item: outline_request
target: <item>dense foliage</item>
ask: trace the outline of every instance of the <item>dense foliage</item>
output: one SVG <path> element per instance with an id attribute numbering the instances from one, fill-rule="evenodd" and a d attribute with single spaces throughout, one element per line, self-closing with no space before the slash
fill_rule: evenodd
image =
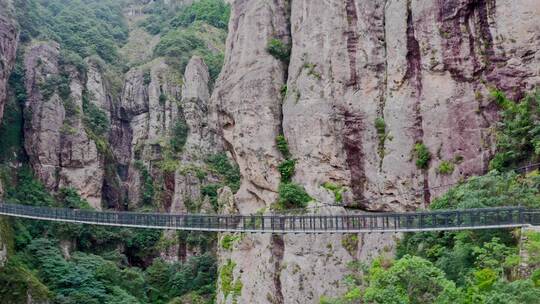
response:
<path id="1" fill-rule="evenodd" d="M 498 152 L 490 163 L 491 168 L 500 170 L 506 168 L 518 166 L 528 161 L 537 162 L 540 158 L 540 90 L 537 91 L 527 96 L 518 102 L 510 101 L 501 91 L 493 91 L 492 95 L 496 102 L 502 109 L 502 120 L 499 124 L 498 129 L 497 144 Z"/>
<path id="2" fill-rule="evenodd" d="M 8 264 L 0 270 L 0 297 L 3 303 L 21 303 L 21 299 L 25 299 L 27 290 L 36 299 L 50 299 L 55 303 L 76 304 L 105 303 L 109 304 L 128 303 L 166 303 L 182 296 L 195 297 L 205 302 L 213 298 L 217 273 L 215 257 L 208 254 L 192 258 L 183 263 L 164 263 L 161 259 L 156 259 L 158 243 L 161 237 L 161 232 L 157 230 L 138 230 L 23 220 L 13 220 L 10 226 L 14 229 L 9 234 L 14 240 L 15 253 L 10 256 Z M 4 176 L 7 193 L 7 202 L 24 203 L 41 206 L 62 206 L 70 208 L 88 208 L 88 203 L 79 196 L 76 191 L 70 188 L 60 189 L 55 197 L 48 193 L 41 183 L 34 178 L 29 168 L 23 168 L 16 179 L 11 181 Z M 200 237 L 193 238 L 191 234 L 184 237 L 186 242 L 200 245 L 204 248 L 208 248 L 208 244 L 202 244 Z M 63 254 L 60 246 L 61 242 L 71 244 L 73 252 L 68 257 Z M 203 237 L 202 242 L 212 242 Z M 124 248 L 122 253 L 117 248 Z"/>
<path id="3" fill-rule="evenodd" d="M 200 0 L 186 6 L 181 6 L 178 10 L 173 10 L 162 1 L 157 3 L 153 8 L 149 17 L 139 23 L 151 34 L 166 33 L 170 30 L 180 27 L 187 27 L 197 21 L 203 21 L 217 28 L 226 29 L 230 15 L 230 6 L 226 4 L 223 0 Z"/>
<path id="4" fill-rule="evenodd" d="M 157 56 L 164 56 L 168 59 L 169 63 L 178 68 L 179 70 L 184 71 L 190 58 L 195 54 L 203 58 L 209 69 L 210 77 L 214 82 L 221 70 L 223 63 L 223 54 L 219 52 L 213 51 L 208 49 L 206 40 L 202 38 L 202 33 L 205 29 L 204 25 L 200 23 L 196 23 L 186 28 L 180 28 L 172 30 L 163 35 L 160 41 L 155 48 L 153 53 Z"/>
<path id="5" fill-rule="evenodd" d="M 118 59 L 117 49 L 116 45 L 124 42 L 127 38 L 128 31 L 122 15 L 122 2 L 113 0 L 89 0 L 85 1 L 77 0 L 73 1 L 57 0 L 38 1 L 32 0 L 14 0 L 16 16 L 21 28 L 21 41 L 26 42 L 33 38 L 44 40 L 51 39 L 59 42 L 63 49 L 77 54 L 83 58 L 96 54 L 108 62 L 112 62 Z"/>
<path id="6" fill-rule="evenodd" d="M 204 21 L 215 27 L 225 29 L 227 28 L 230 15 L 230 6 L 226 4 L 223 0 L 200 0 L 184 8 L 171 20 L 170 24 L 174 27 L 187 26 L 197 21 Z"/>

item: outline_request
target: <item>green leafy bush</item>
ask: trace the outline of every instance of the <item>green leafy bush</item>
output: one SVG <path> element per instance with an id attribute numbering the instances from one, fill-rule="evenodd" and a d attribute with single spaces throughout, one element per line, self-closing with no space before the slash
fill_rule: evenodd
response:
<path id="1" fill-rule="evenodd" d="M 455 167 L 453 163 L 449 161 L 442 161 L 439 165 L 437 169 L 437 173 L 445 175 L 453 173 Z"/>
<path id="2" fill-rule="evenodd" d="M 364 302 L 369 303 L 450 303 L 459 299 L 460 294 L 454 283 L 446 279 L 444 273 L 430 262 L 419 257 L 409 256 L 404 256 L 386 269 L 381 263 L 380 260 L 376 260 L 369 271 L 368 284 L 364 294 Z"/>
<path id="3" fill-rule="evenodd" d="M 306 192 L 302 186 L 292 183 L 286 183 L 282 182 L 279 186 L 278 190 L 279 196 L 278 203 L 278 207 L 283 210 L 287 209 L 296 208 L 305 208 L 307 205 L 312 199 Z"/>
<path id="4" fill-rule="evenodd" d="M 277 59 L 285 63 L 288 63 L 290 59 L 291 49 L 291 45 L 286 43 L 279 39 L 275 38 L 271 38 L 268 43 L 267 48 L 268 53 L 270 54 Z"/>
<path id="5" fill-rule="evenodd" d="M 231 188 L 233 192 L 239 191 L 240 183 L 240 179 L 241 177 L 239 169 L 237 165 L 230 162 L 226 154 L 224 153 L 220 153 L 209 156 L 206 161 L 210 168 L 212 170 L 222 176 L 225 180 L 225 184 Z"/>
<path id="6" fill-rule="evenodd" d="M 291 159 L 287 159 L 285 160 L 279 164 L 278 169 L 280 173 L 282 182 L 290 182 L 295 171 L 296 160 Z"/>
<path id="7" fill-rule="evenodd" d="M 222 0 L 200 0 L 180 10 L 176 17 L 172 19 L 170 23 L 173 28 L 182 26 L 185 27 L 196 21 L 204 21 L 213 26 L 218 28 L 227 29 L 228 22 L 230 17 L 230 6 Z"/>
<path id="8" fill-rule="evenodd" d="M 502 108 L 502 121 L 499 123 L 497 137 L 497 153 L 490 163 L 490 168 L 500 170 L 507 168 L 518 166 L 526 161 L 537 161 L 540 156 L 540 89 L 527 96 L 519 102 L 514 102 L 506 98 L 502 92 L 493 90 L 492 95 L 497 104 Z"/>
<path id="9" fill-rule="evenodd" d="M 276 138 L 276 142 L 277 148 L 283 156 L 283 157 L 288 158 L 291 156 L 290 153 L 288 143 L 284 135 L 278 135 Z"/>
<path id="10" fill-rule="evenodd" d="M 431 159 L 431 154 L 426 146 L 422 143 L 416 143 L 414 147 L 414 152 L 416 160 L 416 166 L 420 169 L 426 169 L 429 167 L 429 163 Z"/>

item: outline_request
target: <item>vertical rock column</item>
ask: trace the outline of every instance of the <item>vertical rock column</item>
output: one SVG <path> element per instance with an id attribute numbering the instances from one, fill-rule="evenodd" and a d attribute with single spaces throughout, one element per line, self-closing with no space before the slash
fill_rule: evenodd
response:
<path id="1" fill-rule="evenodd" d="M 103 172 L 102 159 L 98 152 L 96 144 L 87 134 L 83 123 L 82 94 L 84 83 L 84 78 L 76 68 L 71 66 L 59 67 L 59 44 L 42 42 L 31 45 L 27 50 L 25 56 L 26 82 L 25 84 L 28 96 L 24 109 L 25 114 L 24 127 L 25 140 L 24 146 L 35 174 L 51 192 L 63 187 L 73 187 L 96 209 L 101 209 L 101 192 Z M 69 94 L 59 92 L 62 83 L 70 89 Z"/>
<path id="2" fill-rule="evenodd" d="M 280 90 L 285 83 L 286 67 L 284 63 L 270 55 L 265 49 L 272 38 L 289 41 L 289 15 L 288 1 L 282 0 L 271 1 L 261 0 L 239 0 L 233 2 L 226 48 L 225 62 L 212 96 L 212 107 L 216 107 L 225 147 L 230 152 L 239 166 L 242 177 L 241 186 L 234 198 L 239 212 L 245 214 L 253 213 L 268 206 L 276 201 L 280 177 L 277 167 L 282 158 L 274 145 L 276 138 L 281 132 L 281 103 Z M 279 275 L 281 254 L 283 247 L 282 240 L 267 235 L 253 236 L 244 237 L 234 248 L 219 248 L 220 274 L 218 281 L 217 303 L 268 303 L 272 301 L 280 304 L 283 300 Z"/>
<path id="3" fill-rule="evenodd" d="M 260 0 L 250 1 L 240 0 L 233 3 L 228 37 L 226 45 L 227 49 L 224 66 L 212 97 L 213 103 L 216 104 L 219 121 L 226 147 L 233 155 L 240 168 L 242 176 L 242 183 L 236 198 L 242 212 L 254 212 L 263 207 L 267 207 L 276 200 L 280 176 L 277 169 L 281 157 L 275 146 L 275 138 L 280 134 L 281 124 L 281 105 L 280 90 L 285 81 L 286 65 L 265 51 L 271 38 L 288 39 L 288 14 L 287 1 L 264 1 Z"/>
<path id="4" fill-rule="evenodd" d="M 0 123 L 2 120 L 7 93 L 7 83 L 15 61 L 19 33 L 16 22 L 12 15 L 11 0 L 0 0 L 0 6 L 2 9 L 0 12 Z"/>

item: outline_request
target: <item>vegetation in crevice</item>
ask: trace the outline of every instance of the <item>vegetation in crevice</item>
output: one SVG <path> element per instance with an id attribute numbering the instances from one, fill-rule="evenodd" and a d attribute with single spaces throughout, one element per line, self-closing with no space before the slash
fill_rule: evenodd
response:
<path id="1" fill-rule="evenodd" d="M 175 123 L 171 132 L 170 145 L 172 149 L 175 153 L 181 153 L 187 141 L 187 137 L 189 132 L 189 128 L 186 123 L 185 119 L 181 118 L 183 119 L 178 119 Z"/>
<path id="2" fill-rule="evenodd" d="M 278 38 L 271 38 L 268 42 L 267 47 L 266 49 L 268 53 L 278 60 L 282 61 L 284 63 L 288 63 L 290 59 L 291 51 L 291 45 Z"/>
<path id="3" fill-rule="evenodd" d="M 387 137 L 388 139 L 388 134 L 386 128 L 386 124 L 383 117 L 377 117 L 375 120 L 374 125 L 377 132 L 378 140 L 379 140 L 378 145 L 377 151 L 380 158 L 380 164 L 382 164 L 382 161 L 385 155 L 385 144 Z"/>
<path id="4" fill-rule="evenodd" d="M 454 172 L 455 166 L 453 162 L 444 160 L 446 161 L 444 161 L 440 162 L 439 166 L 437 168 L 437 173 L 444 175 L 448 175 Z"/>
<path id="5" fill-rule="evenodd" d="M 152 205 L 156 191 L 155 190 L 154 180 L 149 171 L 146 165 L 142 161 L 138 160 L 134 162 L 135 169 L 139 170 L 141 181 L 140 201 L 142 205 Z"/>
<path id="6" fill-rule="evenodd" d="M 343 196 L 342 195 L 346 188 L 343 186 L 335 184 L 331 182 L 326 182 L 321 186 L 324 188 L 330 191 L 334 194 L 335 201 L 339 203 L 340 202 L 342 202 L 343 198 Z"/>
<path id="7" fill-rule="evenodd" d="M 283 134 L 276 137 L 276 145 L 277 149 L 285 159 L 277 166 L 281 176 L 281 181 L 278 190 L 278 195 L 279 195 L 277 203 L 274 207 L 277 209 L 283 210 L 306 207 L 308 202 L 309 202 L 313 199 L 308 195 L 303 186 L 297 184 L 291 181 L 293 176 L 294 176 L 296 160 L 292 159 L 288 144 Z"/>
<path id="8" fill-rule="evenodd" d="M 429 168 L 429 164 L 431 160 L 431 153 L 428 149 L 426 145 L 420 142 L 415 144 L 413 151 L 416 161 L 415 161 L 417 168 L 422 169 L 424 170 Z"/>
<path id="9" fill-rule="evenodd" d="M 237 299 L 241 294 L 243 285 L 240 279 L 234 279 L 234 270 L 237 264 L 229 258 L 226 263 L 220 267 L 219 275 L 221 283 L 220 289 L 223 294 L 225 298 L 228 298 L 231 294 L 233 303 L 237 303 Z"/>
<path id="10" fill-rule="evenodd" d="M 352 257 L 356 256 L 359 244 L 359 239 L 358 234 L 351 233 L 349 234 L 344 234 L 341 239 L 341 243 L 342 245 Z"/>
<path id="11" fill-rule="evenodd" d="M 233 246 L 237 243 L 242 239 L 242 235 L 240 234 L 224 234 L 221 238 L 220 245 L 222 249 L 228 250 L 232 250 Z"/>

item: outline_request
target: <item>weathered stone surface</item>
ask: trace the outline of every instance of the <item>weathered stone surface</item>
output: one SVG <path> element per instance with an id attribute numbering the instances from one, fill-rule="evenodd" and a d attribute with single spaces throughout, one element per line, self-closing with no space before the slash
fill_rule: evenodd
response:
<path id="1" fill-rule="evenodd" d="M 140 67 L 133 68 L 126 74 L 122 96 L 112 118 L 113 124 L 111 131 L 111 143 L 117 161 L 123 169 L 120 175 L 130 203 L 137 204 L 139 200 L 140 178 L 140 172 L 133 163 L 137 160 L 141 160 L 148 168 L 152 163 L 164 159 L 163 150 L 168 143 L 174 123 L 179 119 L 178 105 L 181 98 L 181 79 L 179 74 L 171 67 L 166 64 L 161 57 Z"/>
<path id="2" fill-rule="evenodd" d="M 192 161 L 196 160 L 200 160 L 203 155 L 217 150 L 215 134 L 216 132 L 216 122 L 211 120 L 208 103 L 210 98 L 209 87 L 209 77 L 208 68 L 201 57 L 193 56 L 189 62 L 185 70 L 182 90 L 182 106 L 184 118 L 189 129 L 188 137 L 186 143 L 183 155 L 184 159 Z"/>
<path id="3" fill-rule="evenodd" d="M 110 120 L 112 111 L 113 111 L 112 99 L 110 95 L 110 88 L 107 84 L 103 76 L 104 72 L 103 67 L 103 63 L 99 62 L 98 59 L 90 58 L 85 61 L 88 67 L 87 73 L 86 88 L 88 92 L 89 96 L 89 101 L 96 105 L 105 112 Z"/>
<path id="4" fill-rule="evenodd" d="M 25 84 L 28 96 L 25 106 L 25 112 L 28 113 L 24 128 L 25 134 L 25 148 L 37 177 L 43 182 L 48 189 L 55 190 L 58 181 L 56 171 L 60 163 L 59 159 L 61 139 L 61 130 L 65 116 L 65 111 L 60 97 L 55 93 L 45 102 L 40 89 L 39 85 L 45 83 L 48 76 L 59 75 L 58 63 L 59 47 L 56 43 L 39 43 L 30 47 L 26 52 L 25 56 L 26 84 Z"/>
<path id="5" fill-rule="evenodd" d="M 454 182 L 469 175 L 483 173 L 493 152 L 492 127 L 497 118 L 495 105 L 486 97 L 490 86 L 498 87 L 517 98 L 540 82 L 537 49 L 539 43 L 538 24 L 532 20 L 540 14 L 540 5 L 531 2 L 528 9 L 503 1 L 358 1 L 293 1 L 291 19 L 293 50 L 289 68 L 288 93 L 283 106 L 283 127 L 294 157 L 298 159 L 295 180 L 304 185 L 312 196 L 324 202 L 321 185 L 328 181 L 348 188 L 353 195 L 344 195 L 347 204 L 356 204 L 368 210 L 407 210 L 427 205 L 432 197 L 447 189 L 411 193 L 411 189 L 420 189 Z M 417 142 L 424 142 L 434 157 L 427 171 L 416 168 L 411 150 Z M 451 175 L 437 174 L 437 167 L 441 162 L 463 158 Z M 386 139 L 380 141 L 374 123 L 379 116 L 386 124 Z"/>
<path id="6" fill-rule="evenodd" d="M 288 38 L 287 6 L 286 1 L 272 1 L 255 0 L 253 1 L 236 1 L 232 6 L 232 10 L 224 65 L 212 96 L 212 101 L 217 107 L 220 126 L 225 143 L 239 166 L 243 177 L 240 189 L 236 195 L 238 204 L 246 211 L 254 212 L 259 208 L 268 206 L 276 200 L 279 181 L 278 165 L 281 157 L 275 146 L 275 137 L 280 134 L 281 124 L 281 102 L 279 93 L 284 81 L 286 71 L 284 64 L 270 55 L 266 50 L 267 45 L 271 38 Z"/>
<path id="7" fill-rule="evenodd" d="M 0 7 L 3 7 L 0 11 L 0 123 L 2 120 L 7 93 L 7 83 L 15 61 L 19 32 L 16 22 L 13 17 L 12 14 L 11 0 L 0 0 Z"/>
<path id="8" fill-rule="evenodd" d="M 259 1 L 237 1 L 233 3 L 226 54 L 226 63 L 212 98 L 217 104 L 226 145 L 240 165 L 243 179 L 242 190 L 235 196 L 239 213 L 251 213 L 276 199 L 271 194 L 278 182 L 278 175 L 273 171 L 280 158 L 269 146 L 280 129 L 281 116 L 274 111 L 279 92 L 268 90 L 281 84 L 283 75 L 287 75 L 287 92 L 282 109 L 282 129 L 297 165 L 294 181 L 304 186 L 309 194 L 321 203 L 336 203 L 333 194 L 322 186 L 326 181 L 342 188 L 343 203 L 369 210 L 411 210 L 428 205 L 431 199 L 447 189 L 423 190 L 430 187 L 451 183 L 468 176 L 484 172 L 493 153 L 493 127 L 497 119 L 497 107 L 488 97 L 490 87 L 498 87 L 515 99 L 540 83 L 539 27 L 540 5 L 532 0 L 517 4 L 511 1 L 384 1 L 337 0 L 325 1 L 292 1 L 290 10 L 290 37 L 292 52 L 288 69 L 269 74 L 263 72 L 276 66 L 266 56 L 262 35 L 289 36 L 280 26 L 287 23 L 267 22 L 280 17 L 279 1 L 259 7 Z M 249 236 L 232 253 L 220 251 L 222 264 L 231 258 L 238 264 L 234 274 L 245 283 L 239 303 L 317 303 L 321 295 L 337 291 L 324 288 L 336 283 L 343 271 L 340 265 L 324 264 L 324 243 L 331 245 L 332 260 L 345 262 L 352 259 L 368 260 L 379 254 L 392 251 L 394 236 L 361 236 L 355 256 L 344 250 L 339 238 L 316 236 L 309 239 L 287 235 L 283 238 Z M 416 167 L 413 151 L 415 143 L 425 143 L 432 155 L 430 166 L 425 171 Z M 457 165 L 453 173 L 445 175 L 436 172 L 441 161 L 453 161 Z M 384 121 L 385 127 L 382 131 L 375 128 L 376 118 Z M 287 265 L 286 271 L 276 271 L 272 263 Z M 217 301 L 224 303 L 233 301 L 220 293 Z M 273 252 L 281 261 L 267 258 L 268 251 Z M 297 287 L 301 278 L 303 291 L 288 286 Z M 251 24 L 253 15 L 257 16 L 257 24 Z M 290 263 L 300 266 L 289 271 Z M 259 61 L 251 61 L 254 51 Z M 312 274 L 314 268 L 325 275 Z"/>
<path id="9" fill-rule="evenodd" d="M 24 124 L 25 140 L 24 145 L 34 171 L 36 175 L 51 192 L 64 187 L 73 187 L 96 209 L 101 209 L 101 192 L 103 173 L 102 161 L 94 141 L 89 138 L 85 130 L 82 119 L 82 93 L 84 85 L 83 76 L 73 67 L 62 67 L 63 71 L 69 78 L 70 96 L 62 100 L 55 86 L 50 86 L 54 79 L 59 79 L 61 71 L 58 63 L 59 47 L 56 43 L 42 43 L 31 45 L 26 52 L 25 59 L 27 100 L 24 109 L 26 118 Z M 44 96 L 43 89 L 47 91 L 49 96 Z"/>

